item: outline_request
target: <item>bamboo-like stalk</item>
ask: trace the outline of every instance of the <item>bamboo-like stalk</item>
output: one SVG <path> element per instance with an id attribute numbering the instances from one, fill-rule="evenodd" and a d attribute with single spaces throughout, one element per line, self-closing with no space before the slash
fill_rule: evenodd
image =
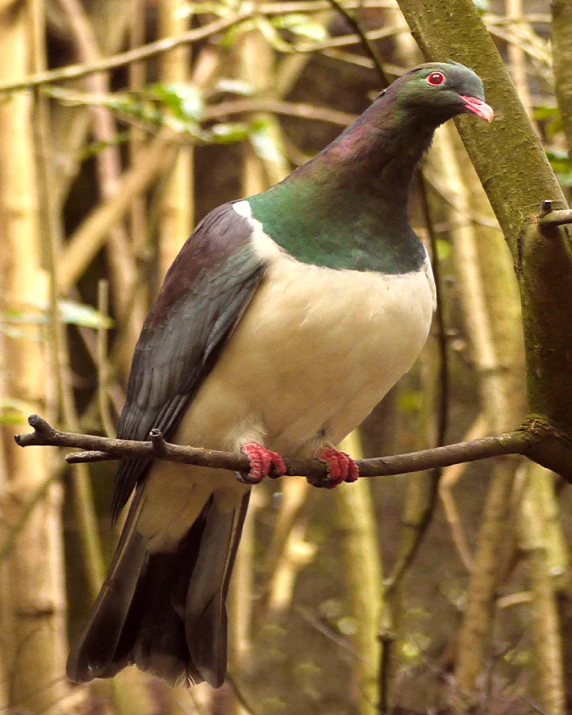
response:
<path id="1" fill-rule="evenodd" d="M 165 182 L 162 193 L 159 219 L 160 233 L 158 256 L 159 260 L 159 274 L 162 278 L 175 258 L 188 235 L 194 222 L 193 177 L 193 148 L 188 145 L 179 147 L 178 152 Z M 188 47 L 181 46 L 169 53 L 162 56 L 160 66 L 160 82 L 167 84 L 181 84 L 188 82 L 190 74 L 190 51 Z M 163 0 L 158 6 L 158 31 L 160 37 L 173 37 L 183 33 L 187 28 L 187 19 L 182 12 L 186 5 L 185 0 Z"/>
<path id="2" fill-rule="evenodd" d="M 0 633 L 11 633 L 13 629 L 14 614 L 11 608 L 9 579 L 10 573 L 9 565 L 5 560 L 0 558 Z M 5 707 L 9 702 L 9 645 L 4 638 L 0 638 L 0 707 Z M 4 443 L 4 434 L 0 427 L 0 498 L 2 502 L 9 493 L 9 480 L 7 447 Z M 7 354 L 7 337 L 0 329 L 0 397 L 9 397 L 9 390 L 7 380 L 8 373 Z M 0 522 L 0 544 L 5 545 L 8 537 L 9 529 L 7 522 L 7 513 Z M 6 274 L 5 259 L 0 258 L 0 295 L 4 295 Z M 0 298 L 0 309 L 4 309 L 4 303 Z"/>
<path id="3" fill-rule="evenodd" d="M 570 60 L 572 53 L 572 4 L 567 0 L 553 0 L 551 4 L 552 16 L 552 50 L 556 96 L 560 110 L 563 128 L 565 132 L 569 155 L 572 156 L 572 64 Z"/>
<path id="4" fill-rule="evenodd" d="M 53 194 L 56 207 L 63 206 L 73 183 L 82 167 L 82 149 L 89 140 L 89 132 L 92 124 L 89 107 L 77 106 L 69 106 L 64 103 L 54 103 L 51 108 L 52 120 L 52 141 L 55 154 L 58 158 L 58 170 L 54 178 Z M 100 0 L 85 6 L 89 16 L 89 21 L 93 28 L 98 46 L 104 56 L 118 52 L 124 42 L 130 11 L 131 0 Z M 66 87 L 86 87 L 82 80 L 67 83 Z"/>
<path id="5" fill-rule="evenodd" d="M 63 550 L 60 519 L 61 486 L 52 484 L 45 499 L 37 506 L 20 533 L 6 565 L 9 575 L 4 614 L 10 611 L 10 629 L 3 631 L 11 671 L 6 685 L 11 703 L 30 712 L 56 712 L 60 708 L 52 704 L 66 695 L 67 687 L 61 679 L 65 661 L 65 602 L 63 578 Z M 41 266 L 37 188 L 32 126 L 32 99 L 30 95 L 21 95 L 0 106 L 0 213 L 3 235 L 5 305 L 23 307 L 47 296 L 47 281 Z M 10 396 L 41 406 L 46 403 L 46 370 L 41 328 L 31 325 L 24 328 L 28 339 L 6 337 L 6 364 Z M 5 56 L 0 68 L 1 79 L 16 79 L 30 71 L 31 41 L 37 34 L 29 26 L 25 5 L 5 1 L 0 8 L 0 40 Z M 17 522 L 19 513 L 48 475 L 51 461 L 43 449 L 32 455 L 23 455 L 7 440 L 6 445 L 7 470 L 10 477 L 4 496 L 12 518 Z M 4 438 L 17 431 L 13 427 L 4 426 Z M 34 18 L 41 14 L 35 7 Z"/>
<path id="6" fill-rule="evenodd" d="M 358 626 L 353 638 L 358 658 L 356 662 L 359 685 L 359 715 L 377 715 L 382 701 L 381 682 L 379 666 L 382 661 L 381 654 L 380 625 L 385 622 L 384 613 L 385 608 L 381 554 L 379 549 L 378 532 L 370 484 L 365 480 L 358 480 L 355 484 L 342 486 L 335 490 L 338 512 L 338 522 L 344 534 L 342 546 L 345 564 L 345 578 L 352 610 Z M 340 448 L 358 459 L 363 457 L 359 433 L 356 429 L 341 443 Z"/>
<path id="7" fill-rule="evenodd" d="M 498 230 L 482 227 L 479 232 L 478 243 L 474 225 L 463 221 L 451 230 L 460 297 L 474 361 L 478 373 L 484 416 L 493 431 L 518 421 L 522 401 L 513 381 L 522 374 L 522 344 L 514 332 L 514 323 L 503 338 L 495 333 L 492 318 L 505 310 L 514 318 L 515 306 L 519 306 L 514 280 L 507 282 L 510 261 Z M 514 469 L 517 463 L 514 459 L 506 458 L 496 462 L 493 468 L 495 477 L 486 501 L 476 552 L 464 621 L 460 632 L 456 674 L 460 692 L 473 693 L 490 647 L 495 594 L 503 552 Z M 478 182 L 474 181 L 469 186 L 470 175 L 462 170 L 456 151 L 452 130 L 446 126 L 436 139 L 430 161 L 435 176 L 447 176 L 448 190 L 455 194 L 461 209 L 486 211 L 486 206 L 475 204 L 475 197 L 482 196 Z M 482 272 L 481 260 L 506 264 L 508 271 L 491 270 L 491 274 Z M 482 275 L 487 275 L 487 282 L 483 281 Z"/>
<path id="8" fill-rule="evenodd" d="M 130 247 L 124 222 L 118 221 L 109 227 L 109 239 L 106 243 L 106 251 L 113 288 L 112 293 L 116 311 L 120 320 L 125 319 L 125 330 L 127 334 L 122 355 L 124 368 L 128 369 L 136 342 L 144 319 L 144 306 L 140 303 L 131 304 L 130 299 L 137 281 L 137 270 L 135 258 Z M 94 105 L 90 109 L 94 139 L 106 147 L 95 156 L 98 182 L 101 198 L 105 200 L 111 199 L 117 192 L 121 176 L 121 160 L 119 148 L 113 143 L 118 131 L 115 119 L 111 111 L 105 107 Z M 94 29 L 79 0 L 58 0 L 68 22 L 79 59 L 84 62 L 95 61 L 101 57 L 101 52 Z M 105 74 L 94 74 L 84 79 L 86 89 L 97 96 L 109 93 L 109 77 Z"/>
<path id="9" fill-rule="evenodd" d="M 523 550 L 528 568 L 529 587 L 533 595 L 531 607 L 531 633 L 534 650 L 536 689 L 536 698 L 544 710 L 552 715 L 563 715 L 567 712 L 562 657 L 562 646 L 559 628 L 559 620 L 554 588 L 554 580 L 550 572 L 549 550 L 547 542 L 546 515 L 543 509 L 542 481 L 546 481 L 546 471 L 538 465 L 531 464 L 522 466 L 527 471 L 525 488 L 522 501 L 519 523 L 520 548 Z"/>
<path id="10" fill-rule="evenodd" d="M 34 128 L 35 136 L 39 202 L 41 207 L 41 239 L 49 277 L 50 321 L 49 338 L 53 356 L 55 382 L 57 387 L 58 406 L 63 423 L 73 430 L 80 428 L 73 393 L 66 328 L 60 318 L 58 303 L 60 298 L 58 282 L 62 241 L 60 220 L 55 207 L 52 178 L 54 165 L 50 115 L 46 96 L 37 95 L 36 99 Z M 97 528 L 88 470 L 85 466 L 79 469 L 73 469 L 71 487 L 75 517 L 78 527 L 79 542 L 82 548 L 88 584 L 88 597 L 95 598 L 104 576 L 103 558 Z M 35 41 L 38 65 L 43 67 L 46 63 L 43 32 Z"/>
<path id="11" fill-rule="evenodd" d="M 176 145 L 170 132 L 160 132 L 145 151 L 140 153 L 138 162 L 122 174 L 121 182 L 114 196 L 99 204 L 71 236 L 62 257 L 60 285 L 63 292 L 69 290 L 83 274 L 91 261 L 104 244 L 113 225 L 122 219 L 130 209 L 133 199 L 150 186 L 170 165 L 176 150 Z"/>
<path id="12" fill-rule="evenodd" d="M 282 483 L 282 498 L 271 544 L 266 559 L 270 576 L 268 586 L 267 606 L 269 615 L 273 617 L 282 615 L 292 606 L 296 581 L 299 571 L 314 559 L 317 550 L 316 545 L 306 541 L 307 525 L 303 509 L 309 494 L 310 487 L 307 481 L 292 479 Z"/>

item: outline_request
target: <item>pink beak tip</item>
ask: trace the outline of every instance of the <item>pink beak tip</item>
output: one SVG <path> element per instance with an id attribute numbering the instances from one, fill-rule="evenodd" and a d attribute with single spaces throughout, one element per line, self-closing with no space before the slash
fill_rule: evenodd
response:
<path id="1" fill-rule="evenodd" d="M 469 96 L 462 96 L 466 108 L 472 113 L 489 122 L 493 121 L 494 113 L 492 107 L 482 100 Z"/>

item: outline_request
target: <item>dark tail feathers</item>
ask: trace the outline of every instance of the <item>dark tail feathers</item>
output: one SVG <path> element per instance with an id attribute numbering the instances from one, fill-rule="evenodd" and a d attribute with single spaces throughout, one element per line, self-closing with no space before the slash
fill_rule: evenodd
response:
<path id="1" fill-rule="evenodd" d="M 205 680 L 213 687 L 219 687 L 225 680 L 227 655 L 227 620 L 225 604 L 233 565 L 249 500 L 247 492 L 233 512 L 217 509 L 216 494 L 211 497 L 175 552 L 149 554 L 145 548 L 145 540 L 136 530 L 142 494 L 136 494 L 107 578 L 92 610 L 90 618 L 75 648 L 70 654 L 67 666 L 68 677 L 75 682 L 112 677 L 129 664 L 135 664 L 141 669 L 151 672 L 171 684 L 196 684 Z"/>

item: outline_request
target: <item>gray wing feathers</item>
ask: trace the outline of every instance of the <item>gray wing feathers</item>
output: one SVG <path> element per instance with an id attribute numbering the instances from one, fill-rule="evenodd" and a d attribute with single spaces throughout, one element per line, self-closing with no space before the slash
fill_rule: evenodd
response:
<path id="1" fill-rule="evenodd" d="M 196 278 L 192 287 L 171 306 L 166 317 L 155 325 L 152 320 L 142 333 L 134 357 L 129 383 L 127 401 L 121 416 L 118 432 L 120 438 L 146 440 L 151 428 L 159 428 L 167 439 L 173 433 L 187 405 L 211 370 L 222 348 L 247 308 L 264 275 L 265 267 L 254 253 L 251 246 L 246 245 L 225 260 L 223 265 L 214 267 Z M 118 472 L 112 512 L 115 520 L 138 481 L 144 477 L 151 460 L 132 460 L 121 464 Z"/>

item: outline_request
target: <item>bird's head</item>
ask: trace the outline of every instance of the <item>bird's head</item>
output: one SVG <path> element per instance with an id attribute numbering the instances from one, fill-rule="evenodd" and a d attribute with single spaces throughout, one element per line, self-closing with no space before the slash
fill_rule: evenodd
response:
<path id="1" fill-rule="evenodd" d="M 398 107 L 411 115 L 419 116 L 423 119 L 432 119 L 437 125 L 461 113 L 472 113 L 490 122 L 494 116 L 493 110 L 484 100 L 484 92 L 482 80 L 470 69 L 453 61 L 445 63 L 427 63 L 412 69 L 395 82 L 388 91 L 393 92 Z"/>

